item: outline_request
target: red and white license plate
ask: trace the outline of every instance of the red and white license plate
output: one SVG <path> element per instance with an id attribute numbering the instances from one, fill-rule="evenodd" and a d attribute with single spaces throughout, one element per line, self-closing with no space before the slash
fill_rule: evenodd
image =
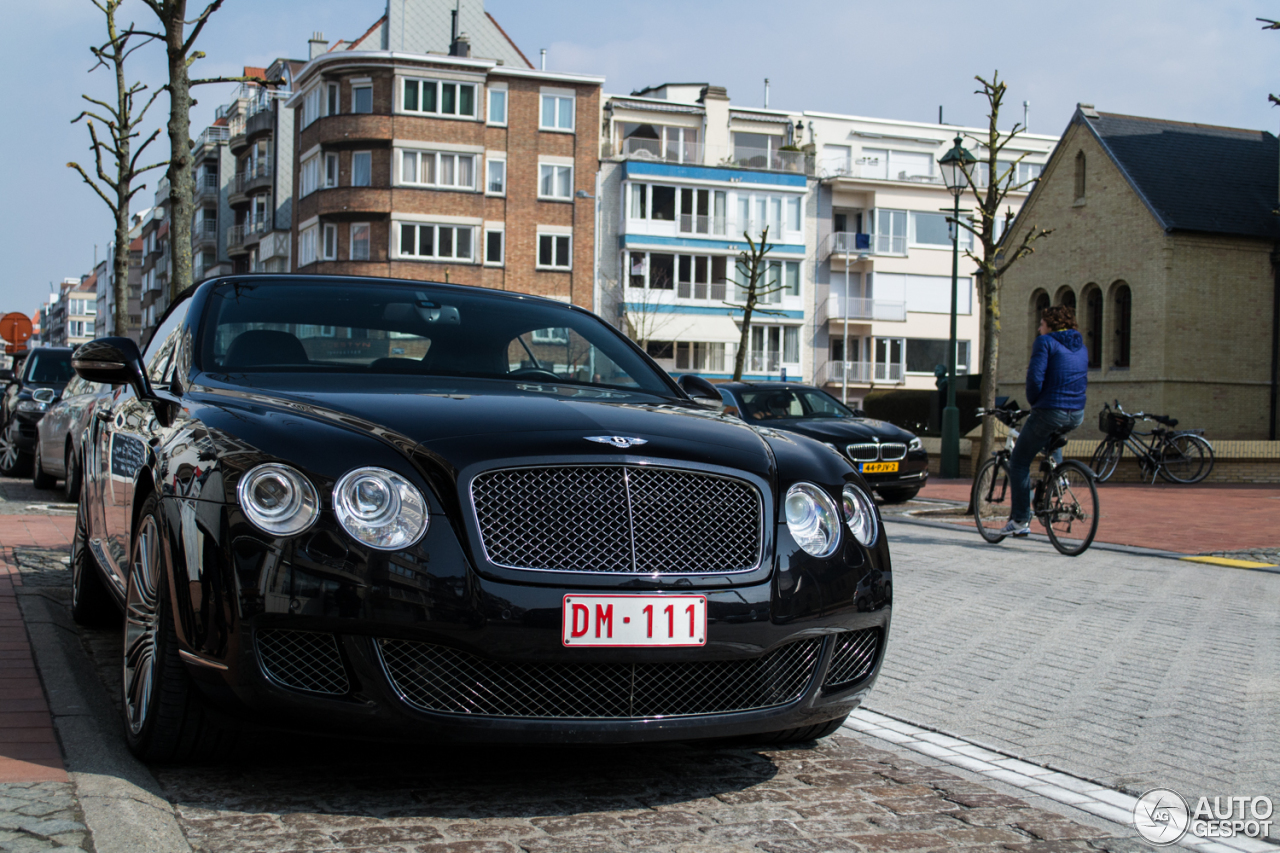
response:
<path id="1" fill-rule="evenodd" d="M 706 597 L 699 595 L 587 595 L 572 594 L 564 596 L 562 612 L 562 641 L 566 647 L 668 647 L 701 646 L 706 645 Z"/>

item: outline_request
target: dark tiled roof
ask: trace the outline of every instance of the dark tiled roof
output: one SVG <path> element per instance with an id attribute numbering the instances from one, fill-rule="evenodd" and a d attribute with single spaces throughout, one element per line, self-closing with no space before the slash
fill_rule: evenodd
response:
<path id="1" fill-rule="evenodd" d="M 1280 238 L 1280 217 L 1273 213 L 1280 205 L 1280 148 L 1276 137 L 1266 132 L 1212 126 L 1103 113 L 1086 120 L 1166 229 L 1275 238 Z"/>

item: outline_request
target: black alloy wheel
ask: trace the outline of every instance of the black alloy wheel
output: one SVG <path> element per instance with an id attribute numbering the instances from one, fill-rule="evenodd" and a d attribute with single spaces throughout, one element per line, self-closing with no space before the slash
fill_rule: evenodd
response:
<path id="1" fill-rule="evenodd" d="M 89 627 L 105 627 L 119 622 L 120 615 L 115 602 L 105 585 L 100 568 L 88 544 L 87 508 L 83 499 L 77 507 L 76 525 L 71 549 L 70 564 L 72 572 L 72 595 L 71 612 L 76 623 Z"/>
<path id="2" fill-rule="evenodd" d="M 1093 472 L 1076 460 L 1069 460 L 1055 468 L 1047 485 L 1045 505 L 1037 515 L 1045 526 L 1050 541 L 1059 552 L 1068 556 L 1077 556 L 1087 549 L 1095 537 L 1099 519 L 1099 505 Z"/>
<path id="3" fill-rule="evenodd" d="M 977 529 L 984 540 L 992 544 L 1001 542 L 1006 536 L 1001 532 L 1011 518 L 1011 482 L 1006 464 L 995 457 L 985 463 L 974 483 L 971 495 L 971 504 Z"/>
<path id="4" fill-rule="evenodd" d="M 0 475 L 11 477 L 21 477 L 25 475 L 31 462 L 30 454 L 21 450 L 18 444 L 19 432 L 19 426 L 16 419 L 11 418 L 0 430 Z"/>
<path id="5" fill-rule="evenodd" d="M 32 468 L 32 483 L 34 488 L 45 490 L 53 489 L 57 483 L 57 478 L 44 471 L 41 449 L 41 442 L 37 440 L 34 456 L 34 460 Z"/>

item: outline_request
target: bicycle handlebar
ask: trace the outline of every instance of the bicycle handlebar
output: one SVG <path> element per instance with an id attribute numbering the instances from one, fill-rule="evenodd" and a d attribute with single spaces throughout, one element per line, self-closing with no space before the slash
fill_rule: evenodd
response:
<path id="1" fill-rule="evenodd" d="M 1117 398 L 1114 402 L 1114 407 L 1117 412 L 1127 415 L 1136 419 L 1148 420 L 1156 422 L 1171 428 L 1178 426 L 1178 420 L 1166 415 L 1161 415 L 1149 414 L 1141 411 L 1129 413 L 1124 411 Z"/>

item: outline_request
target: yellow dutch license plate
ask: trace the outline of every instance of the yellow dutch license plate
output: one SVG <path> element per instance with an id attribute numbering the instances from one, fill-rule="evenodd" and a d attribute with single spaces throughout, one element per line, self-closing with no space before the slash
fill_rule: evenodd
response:
<path id="1" fill-rule="evenodd" d="M 862 463 L 861 471 L 865 474 L 896 473 L 899 467 L 899 463 L 895 461 L 893 462 L 870 462 Z"/>

